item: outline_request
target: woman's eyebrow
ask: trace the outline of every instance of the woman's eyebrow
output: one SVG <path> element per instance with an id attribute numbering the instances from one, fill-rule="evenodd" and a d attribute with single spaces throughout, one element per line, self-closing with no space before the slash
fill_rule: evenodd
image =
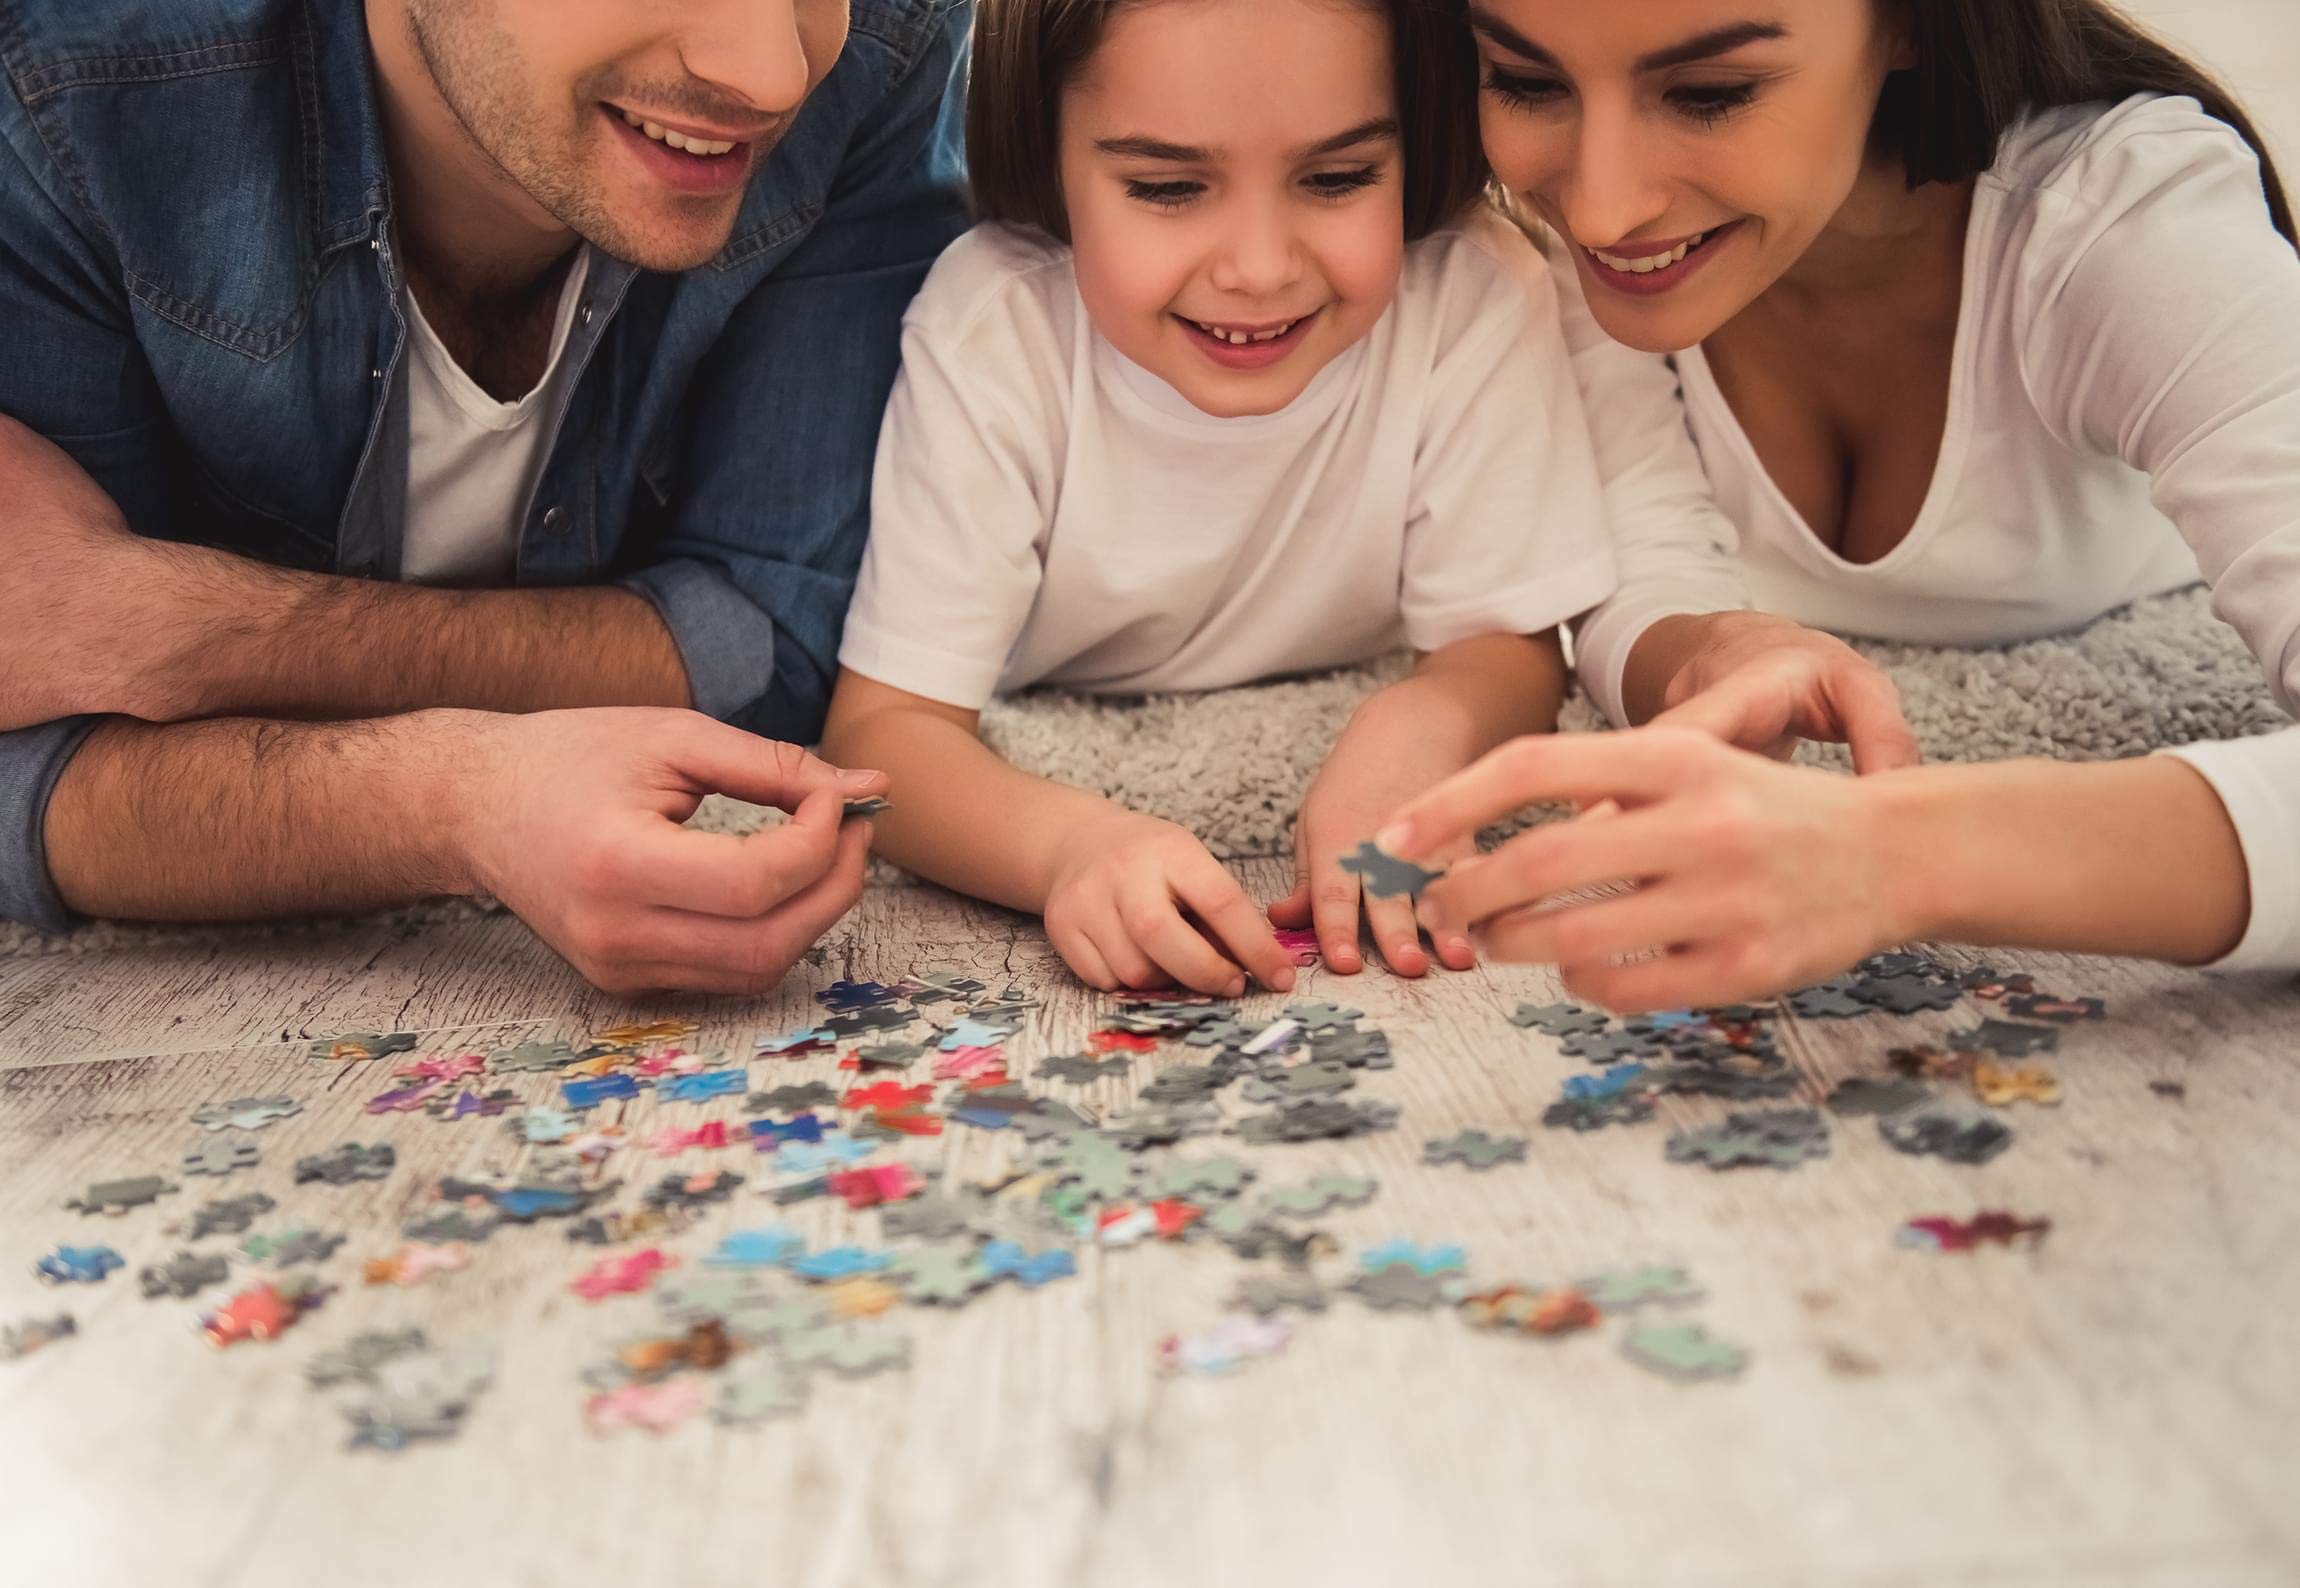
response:
<path id="1" fill-rule="evenodd" d="M 1640 57 L 1634 67 L 1641 73 L 1661 70 L 1726 54 L 1752 43 L 1778 40 L 1789 36 L 1787 26 L 1777 22 L 1750 20 L 1717 28 Z M 1520 33 L 1488 7 L 1473 0 L 1466 11 L 1470 26 L 1497 46 L 1517 56 L 1554 69 L 1561 68 L 1556 56 Z"/>

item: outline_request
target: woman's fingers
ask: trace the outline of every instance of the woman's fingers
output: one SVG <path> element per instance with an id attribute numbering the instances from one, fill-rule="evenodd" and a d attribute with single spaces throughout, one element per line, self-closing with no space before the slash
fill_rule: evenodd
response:
<path id="1" fill-rule="evenodd" d="M 1647 804 L 1697 777 L 1705 756 L 1718 752 L 1718 746 L 1704 735 L 1647 728 L 1606 734 L 1530 735 L 1514 740 L 1407 804 L 1376 837 L 1380 847 L 1402 858 L 1419 858 L 1441 852 L 1449 845 L 1473 843 L 1478 830 L 1530 804 L 1554 802 L 1588 805 L 1608 798 L 1627 805 Z"/>
<path id="2" fill-rule="evenodd" d="M 1644 882 L 1701 857 L 1689 848 L 1686 821 L 1664 808 L 1591 819 L 1581 818 L 1539 825 L 1515 836 L 1490 853 L 1459 863 L 1422 895 L 1426 911 L 1441 928 L 1463 929 L 1492 917 L 1572 890 L 1623 881 Z"/>
<path id="3" fill-rule="evenodd" d="M 1901 708 L 1897 689 L 1882 670 L 1864 663 L 1844 669 L 1830 679 L 1828 687 L 1858 774 L 1862 776 L 1920 765 L 1922 758 L 1920 745 Z"/>
<path id="4" fill-rule="evenodd" d="M 1488 956 L 1500 962 L 1553 964 L 1565 967 L 1590 966 L 1623 957 L 1724 941 L 1734 925 L 1730 908 L 1684 887 L 1664 885 L 1586 902 L 1521 909 L 1493 919 L 1477 934 Z"/>

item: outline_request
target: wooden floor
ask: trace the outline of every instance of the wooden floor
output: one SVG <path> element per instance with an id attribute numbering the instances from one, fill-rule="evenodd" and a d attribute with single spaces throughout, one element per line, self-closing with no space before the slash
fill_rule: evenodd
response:
<path id="1" fill-rule="evenodd" d="M 801 1417 L 752 1429 L 588 1434 L 577 1372 L 654 1315 L 645 1300 L 577 1301 L 566 1281 L 595 1254 L 545 1227 L 499 1233 L 471 1269 L 406 1292 L 357 1284 L 428 1176 L 509 1161 L 491 1124 L 363 1115 L 381 1080 L 311 1064 L 303 1045 L 348 1030 L 430 1029 L 443 1047 L 590 1029 L 657 1012 L 596 997 L 508 918 L 424 930 L 0 963 L 0 1321 L 69 1306 L 80 1337 L 0 1368 L 0 1581 L 65 1584 L 868 1584 L 1717 1583 L 2292 1583 L 2300 1555 L 2300 990 L 2094 961 L 2022 960 L 2054 990 L 2109 998 L 2111 1019 L 2073 1032 L 2058 1063 L 2066 1105 L 2015 1114 L 2016 1147 L 1977 1170 L 1891 1152 L 1863 1121 L 1839 1122 L 1833 1156 L 1793 1173 L 1666 1164 L 1665 1131 L 1727 1107 L 1671 1100 L 1660 1123 L 1581 1136 L 1537 1125 L 1575 1061 L 1503 1016 L 1554 992 L 1540 973 L 1483 971 L 1419 984 L 1313 974 L 1304 992 L 1357 1006 L 1393 1035 L 1399 1063 L 1363 1088 L 1404 1106 L 1399 1130 L 1346 1143 L 1242 1150 L 1272 1179 L 1351 1167 L 1383 1182 L 1372 1205 L 1324 1221 L 1353 1248 L 1395 1236 L 1466 1244 L 1475 1279 L 1546 1281 L 1647 1259 L 1686 1263 L 1711 1292 L 1695 1314 L 1752 1353 L 1739 1382 L 1675 1385 L 1622 1360 L 1613 1328 L 1553 1343 L 1477 1335 L 1452 1315 L 1390 1316 L 1342 1299 L 1276 1356 L 1223 1380 L 1161 1377 L 1157 1340 L 1214 1322 L 1242 1266 L 1214 1243 L 1082 1254 L 1080 1277 L 1031 1293 L 1007 1287 L 961 1312 L 897 1309 L 915 1351 L 909 1372 L 821 1384 Z M 131 1277 L 49 1291 L 25 1266 L 57 1241 L 109 1241 L 138 1266 L 175 1250 L 160 1226 L 216 1189 L 271 1191 L 288 1221 L 351 1232 L 328 1272 L 345 1290 L 281 1343 L 213 1351 L 192 1327 L 201 1303 L 142 1299 Z M 1016 1055 L 1075 1050 L 1101 1007 L 1059 971 L 1034 924 L 927 889 L 882 889 L 772 1001 L 695 1005 L 709 1046 L 801 1024 L 827 982 L 949 964 L 1044 995 Z M 500 1373 L 458 1443 L 391 1456 L 346 1451 L 340 1415 L 301 1381 L 305 1360 L 359 1330 L 408 1324 L 498 1347 Z M 86 1181 L 174 1165 L 202 1103 L 275 1091 L 306 1097 L 307 1111 L 264 1132 L 265 1164 L 114 1221 L 59 1211 Z M 1789 1026 L 1784 1041 L 1813 1093 L 1979 1011 Z M 1892 1241 L 1903 1218 L 1988 1207 L 2054 1219 L 2042 1250 L 1922 1255 Z M 290 1189 L 295 1156 L 380 1134 L 401 1147 L 393 1178 L 354 1190 Z M 1481 1174 L 1420 1164 L 1420 1142 L 1468 1125 L 1532 1135 L 1531 1161 Z M 1009 1136 L 958 1128 L 910 1155 L 954 1177 L 985 1175 L 1017 1155 Z M 877 1242 L 877 1216 L 812 1205 L 794 1223 L 813 1238 Z M 720 1231 L 786 1215 L 748 1193 L 674 1244 L 692 1257 Z M 821 1058 L 752 1067 L 755 1080 L 835 1075 Z M 628 1148 L 615 1167 L 635 1186 L 670 1165 Z M 1132 1088 L 1109 1081 L 1083 1095 L 1107 1106 Z"/>

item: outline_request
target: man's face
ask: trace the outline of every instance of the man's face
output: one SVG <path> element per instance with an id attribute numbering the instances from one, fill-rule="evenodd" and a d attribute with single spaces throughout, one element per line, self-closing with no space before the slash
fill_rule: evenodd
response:
<path id="1" fill-rule="evenodd" d="M 729 238 L 749 177 L 785 132 L 802 102 L 833 66 L 847 36 L 846 0 L 408 0 L 408 34 L 443 99 L 472 142 L 535 206 L 609 254 L 658 272 L 693 269 L 716 255 Z"/>
<path id="2" fill-rule="evenodd" d="M 1295 400 L 1319 371 L 1369 332 L 1393 299 L 1404 248 L 1402 160 L 1387 25 L 1378 10 L 1334 0 L 1165 0 L 1128 6 L 1113 18 L 1085 71 L 1063 96 L 1060 120 L 1061 177 L 1081 297 L 1102 336 L 1210 416 L 1271 414 Z"/>

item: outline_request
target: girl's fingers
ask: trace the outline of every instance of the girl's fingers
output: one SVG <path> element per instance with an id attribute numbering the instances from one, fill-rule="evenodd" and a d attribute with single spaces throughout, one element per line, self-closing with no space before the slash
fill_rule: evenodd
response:
<path id="1" fill-rule="evenodd" d="M 1130 941 L 1162 971 L 1189 990 L 1226 997 L 1242 996 L 1246 979 L 1238 966 L 1223 956 L 1206 937 L 1184 920 L 1163 875 L 1151 874 L 1131 882 L 1117 900 L 1120 921 Z"/>
<path id="2" fill-rule="evenodd" d="M 1267 914 L 1272 924 L 1278 928 L 1296 930 L 1310 926 L 1312 922 L 1310 892 L 1307 883 L 1297 882 L 1292 891 L 1269 906 Z"/>
<path id="3" fill-rule="evenodd" d="M 1358 878 L 1338 868 L 1338 856 L 1322 855 L 1315 860 L 1311 886 L 1312 921 L 1326 968 L 1349 975 L 1362 969 L 1359 930 L 1361 890 Z"/>
<path id="4" fill-rule="evenodd" d="M 1168 985 L 1168 978 L 1157 969 L 1128 933 L 1114 905 L 1107 905 L 1102 911 L 1081 922 L 1080 930 L 1099 954 L 1119 987 L 1140 990 Z"/>
<path id="5" fill-rule="evenodd" d="M 1208 853 L 1200 864 L 1183 867 L 1173 881 L 1176 893 L 1223 948 L 1265 987 L 1279 992 L 1290 991 L 1296 978 L 1293 964 L 1276 939 L 1269 925 L 1242 887 L 1222 864 Z"/>
<path id="6" fill-rule="evenodd" d="M 1115 991 L 1119 983 L 1100 951 L 1083 931 L 1074 926 L 1066 925 L 1059 928 L 1048 926 L 1049 941 L 1073 972 L 1087 985 L 1105 992 Z"/>
<path id="7" fill-rule="evenodd" d="M 1633 805 L 1647 803 L 1681 787 L 1696 774 L 1710 745 L 1697 736 L 1643 729 L 1601 734 L 1530 735 L 1511 741 L 1407 804 L 1376 837 L 1380 847 L 1402 858 L 1417 859 L 1442 851 L 1448 844 L 1473 844 L 1478 830 L 1531 804 L 1557 802 L 1587 805 L 1607 798 Z"/>
<path id="8" fill-rule="evenodd" d="M 1435 922 L 1425 897 L 1416 907 L 1416 923 L 1430 936 L 1437 961 L 1450 970 L 1460 971 L 1474 968 L 1478 953 L 1469 936 L 1457 927 L 1441 926 Z"/>
<path id="9" fill-rule="evenodd" d="M 1571 890 L 1624 881 L 1646 882 L 1701 859 L 1699 846 L 1689 842 L 1685 817 L 1665 807 L 1597 818 L 1579 818 L 1539 825 L 1506 841 L 1493 852 L 1459 863 L 1422 895 L 1426 911 L 1439 927 L 1460 929 Z"/>
<path id="10" fill-rule="evenodd" d="M 1372 935 L 1386 965 L 1395 974 L 1410 978 L 1423 976 L 1430 969 L 1430 958 L 1422 946 L 1412 901 L 1402 897 L 1382 899 L 1367 897 L 1365 908 Z"/>

